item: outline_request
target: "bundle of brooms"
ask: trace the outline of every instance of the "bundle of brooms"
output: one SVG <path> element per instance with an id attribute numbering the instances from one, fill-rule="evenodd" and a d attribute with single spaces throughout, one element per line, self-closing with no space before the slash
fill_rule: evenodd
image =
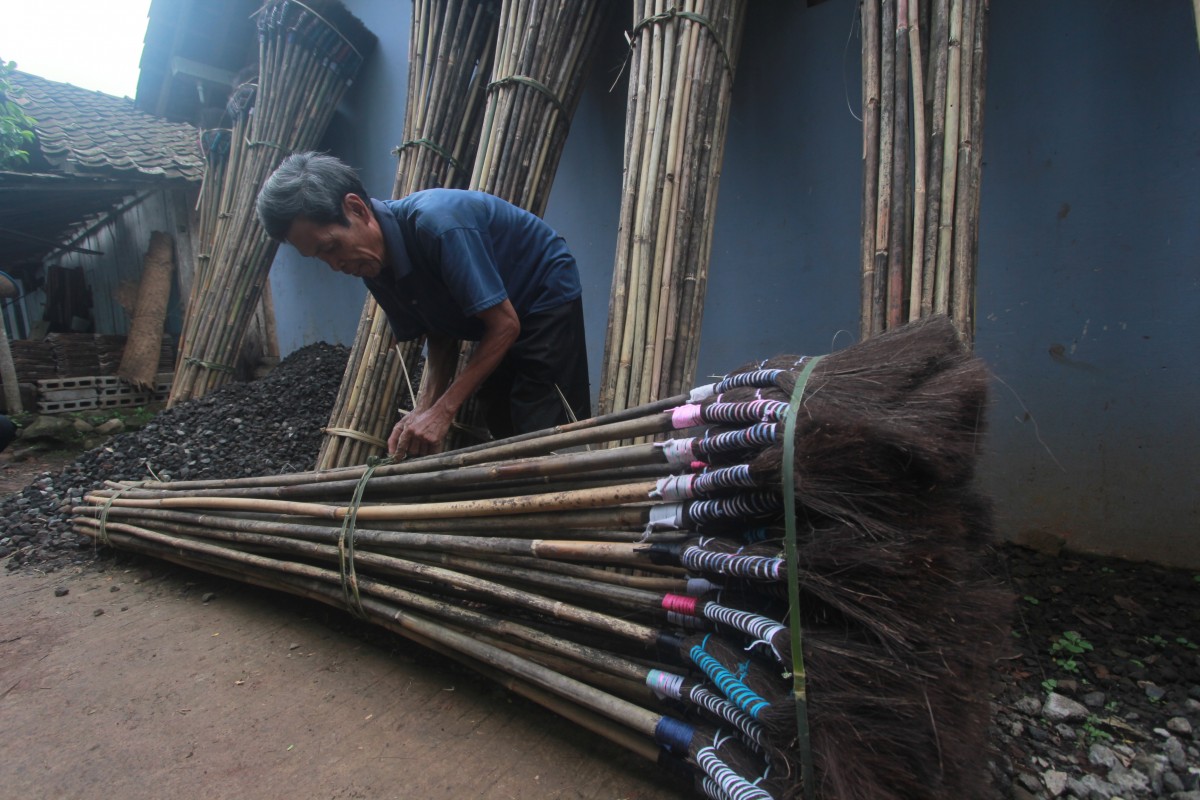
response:
<path id="1" fill-rule="evenodd" d="M 352 612 L 472 666 L 510 688 L 686 777 L 701 793 L 714 798 L 959 798 L 985 795 L 978 759 L 985 749 L 987 643 L 999 641 L 1006 609 L 976 561 L 991 529 L 986 504 L 972 487 L 989 375 L 944 316 L 907 325 L 821 358 L 781 357 L 735 371 L 716 384 L 646 406 L 445 454 L 368 467 L 224 481 L 112 484 L 75 509 L 76 528 L 101 542 L 347 608 Z M 659 442 L 585 451 L 577 445 L 670 433 Z"/>

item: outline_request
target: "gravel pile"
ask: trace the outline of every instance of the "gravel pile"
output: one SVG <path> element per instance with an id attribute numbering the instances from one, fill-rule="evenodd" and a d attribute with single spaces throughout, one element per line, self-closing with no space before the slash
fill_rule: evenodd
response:
<path id="1" fill-rule="evenodd" d="M 1008 581 L 1017 599 L 1011 653 L 997 664 L 992 741 L 998 752 L 989 764 L 1005 796 L 1015 798 L 1075 798 L 1081 800 L 1152 798 L 1200 800 L 1200 573 L 1120 560 L 1066 555 L 1050 556 L 1015 547 L 1002 547 L 997 558 L 997 573 Z"/>
<path id="2" fill-rule="evenodd" d="M 114 436 L 102 446 L 87 452 L 57 474 L 43 473 L 30 486 L 0 504 L 0 557 L 11 555 L 6 568 L 50 572 L 68 566 L 93 561 L 93 541 L 72 532 L 67 509 L 106 480 L 177 480 L 244 477 L 303 471 L 313 468 L 321 442 L 320 429 L 327 424 L 346 364 L 348 349 L 317 343 L 294 352 L 266 377 L 250 383 L 231 383 L 200 399 L 182 403 L 160 414 L 143 429 Z"/>
<path id="3" fill-rule="evenodd" d="M 1147 798 L 1200 800 L 1200 574 L 1113 559 L 1043 554 L 1007 545 L 997 548 L 990 562 L 995 574 L 1009 585 L 1016 599 L 1010 652 L 996 664 L 992 689 L 995 710 L 991 738 L 995 753 L 980 759 L 979 768 L 990 770 L 998 797 L 1021 799 L 1101 800 Z M 106 480 L 170 479 L 229 478 L 310 470 L 342 377 L 347 349 L 315 344 L 291 355 L 269 376 L 253 383 L 231 384 L 206 397 L 162 413 L 143 430 L 114 437 L 57 474 L 43 473 L 27 488 L 0 504 L 0 557 L 11 555 L 7 569 L 50 571 L 77 565 L 107 566 L 104 554 L 97 558 L 91 540 L 74 534 L 63 509 Z"/>

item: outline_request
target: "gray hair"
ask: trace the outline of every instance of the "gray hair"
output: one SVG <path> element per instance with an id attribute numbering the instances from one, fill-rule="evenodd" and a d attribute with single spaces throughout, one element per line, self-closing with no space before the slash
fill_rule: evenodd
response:
<path id="1" fill-rule="evenodd" d="M 347 194 L 358 194 L 369 206 L 369 198 L 355 170 L 335 157 L 315 152 L 300 152 L 287 156 L 265 182 L 256 199 L 256 210 L 259 220 L 270 237 L 279 241 L 284 241 L 293 221 L 302 217 L 319 224 L 338 223 L 344 225 L 350 224 L 343 209 L 343 200 Z"/>

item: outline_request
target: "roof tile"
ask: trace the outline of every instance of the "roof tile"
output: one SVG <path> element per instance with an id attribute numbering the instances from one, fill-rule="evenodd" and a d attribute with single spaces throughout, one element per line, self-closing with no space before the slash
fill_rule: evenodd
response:
<path id="1" fill-rule="evenodd" d="M 148 177 L 199 181 L 203 174 L 204 162 L 196 129 L 185 123 L 169 122 L 137 110 L 132 100 L 83 89 L 15 70 L 9 79 L 25 92 L 20 101 L 26 113 L 34 119 L 39 148 L 48 161 L 64 171 L 121 177 L 134 177 L 133 173 Z"/>

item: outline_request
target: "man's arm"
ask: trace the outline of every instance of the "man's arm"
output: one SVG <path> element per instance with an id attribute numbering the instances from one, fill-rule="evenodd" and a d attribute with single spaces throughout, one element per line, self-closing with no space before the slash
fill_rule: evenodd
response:
<path id="1" fill-rule="evenodd" d="M 452 339 L 431 336 L 428 340 L 427 376 L 415 409 L 398 422 L 388 440 L 388 452 L 393 455 L 423 455 L 440 452 L 451 424 L 462 406 L 499 364 L 520 333 L 520 321 L 510 301 L 506 300 L 475 315 L 484 323 L 484 334 L 461 374 L 455 379 L 453 375 L 457 359 L 457 352 Z"/>

